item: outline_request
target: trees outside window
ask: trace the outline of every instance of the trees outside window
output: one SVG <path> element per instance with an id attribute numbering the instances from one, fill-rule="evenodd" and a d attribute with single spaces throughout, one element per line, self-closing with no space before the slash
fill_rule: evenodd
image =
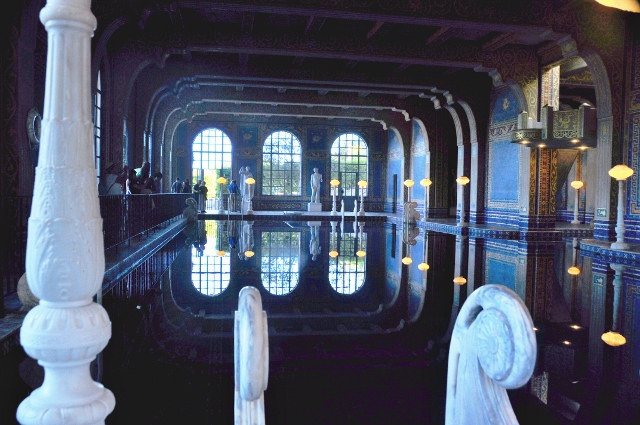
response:
<path id="1" fill-rule="evenodd" d="M 331 179 L 337 179 L 341 182 L 340 187 L 343 196 L 359 196 L 360 192 L 357 183 L 361 180 L 368 180 L 368 148 L 366 143 L 363 138 L 354 133 L 345 133 L 336 138 L 331 147 Z M 364 195 L 367 196 L 367 188 Z"/>
<path id="2" fill-rule="evenodd" d="M 263 146 L 262 177 L 262 195 L 301 195 L 301 145 L 297 137 L 290 132 L 282 131 L 277 131 L 268 136 Z"/>
<path id="3" fill-rule="evenodd" d="M 195 137 L 193 143 L 192 184 L 200 180 L 204 180 L 209 191 L 208 197 L 218 198 L 220 189 L 217 179 L 222 175 L 230 181 L 232 161 L 232 146 L 230 138 L 222 131 L 216 128 L 210 128 L 202 131 Z"/>

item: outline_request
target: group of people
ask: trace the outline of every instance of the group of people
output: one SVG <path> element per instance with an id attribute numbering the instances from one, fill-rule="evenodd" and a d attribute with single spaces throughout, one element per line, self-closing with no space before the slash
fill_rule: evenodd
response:
<path id="1" fill-rule="evenodd" d="M 104 195 L 139 194 L 150 194 L 162 192 L 162 173 L 157 172 L 152 175 L 150 174 L 151 166 L 149 162 L 144 162 L 140 168 L 134 169 L 130 169 L 125 165 L 121 170 L 117 171 L 116 165 L 112 163 L 108 164 L 100 184 L 99 185 L 99 194 Z"/>
<path id="2" fill-rule="evenodd" d="M 159 171 L 150 176 L 151 164 L 148 162 L 144 162 L 140 168 L 129 170 L 125 186 L 125 194 L 145 194 L 162 193 L 162 181 L 163 175 Z"/>

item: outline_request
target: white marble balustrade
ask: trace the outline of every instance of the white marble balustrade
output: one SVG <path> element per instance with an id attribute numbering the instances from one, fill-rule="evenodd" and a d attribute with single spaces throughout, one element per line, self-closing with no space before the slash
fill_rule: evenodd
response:
<path id="1" fill-rule="evenodd" d="M 235 388 L 234 425 L 265 425 L 264 392 L 267 388 L 269 367 L 268 344 L 268 332 L 266 312 L 262 310 L 261 296 L 257 289 L 249 286 L 244 288 L 240 291 L 238 309 L 235 313 L 234 344 Z"/>
<path id="2" fill-rule="evenodd" d="M 459 312 L 452 335 L 449 354 L 445 425 L 514 425 L 518 423 L 510 403 L 506 390 L 518 388 L 526 384 L 532 375 L 536 360 L 536 340 L 532 319 L 526 307 L 517 294 L 504 286 L 490 284 L 479 288 L 470 295 Z"/>

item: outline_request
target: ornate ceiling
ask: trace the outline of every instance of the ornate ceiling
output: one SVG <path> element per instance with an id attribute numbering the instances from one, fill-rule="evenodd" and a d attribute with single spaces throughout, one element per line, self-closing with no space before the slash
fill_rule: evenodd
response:
<path id="1" fill-rule="evenodd" d="M 345 116 L 357 119 L 389 121 L 388 115 L 404 120 L 408 118 L 406 110 L 417 102 L 432 101 L 437 105 L 460 99 L 472 102 L 475 88 L 504 82 L 516 74 L 515 68 L 535 65 L 541 50 L 547 52 L 567 37 L 562 28 L 573 25 L 567 13 L 575 1 L 467 0 L 303 0 L 217 1 L 107 0 L 92 3 L 99 22 L 95 37 L 96 53 L 127 51 L 146 58 L 132 64 L 136 69 L 131 75 L 149 86 L 148 102 L 158 105 L 181 98 L 218 104 L 212 109 L 218 113 L 245 114 L 253 107 L 257 113 L 305 116 L 297 106 L 318 107 L 310 116 Z M 581 89 L 589 85 L 586 64 L 578 62 L 564 65 L 562 80 L 576 89 L 568 95 L 577 102 L 589 97 Z"/>

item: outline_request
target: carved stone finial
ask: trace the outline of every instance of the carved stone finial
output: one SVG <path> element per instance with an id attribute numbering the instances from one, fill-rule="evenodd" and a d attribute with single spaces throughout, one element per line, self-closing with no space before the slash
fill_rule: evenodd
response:
<path id="1" fill-rule="evenodd" d="M 234 425 L 265 425 L 264 392 L 267 388 L 269 367 L 268 344 L 268 330 L 266 312 L 263 311 L 260 293 L 256 288 L 249 286 L 240 290 L 238 308 L 235 314 L 234 340 L 235 386 Z"/>
<path id="2" fill-rule="evenodd" d="M 488 284 L 474 291 L 464 304 L 457 318 L 453 332 L 450 346 L 448 368 L 446 410 L 445 425 L 472 425 L 481 424 L 504 425 L 514 425 L 518 424 L 505 389 L 516 389 L 527 383 L 533 372 L 536 360 L 536 340 L 531 317 L 525 305 L 515 292 L 501 285 Z"/>

